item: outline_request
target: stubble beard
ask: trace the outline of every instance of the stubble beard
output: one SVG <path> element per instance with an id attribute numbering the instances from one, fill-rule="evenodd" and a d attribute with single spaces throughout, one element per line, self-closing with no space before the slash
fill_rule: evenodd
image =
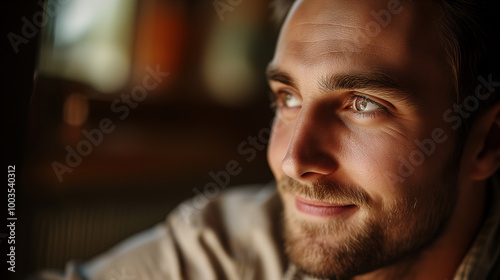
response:
<path id="1" fill-rule="evenodd" d="M 405 194 L 397 201 L 393 205 L 387 206 L 380 211 L 375 212 L 369 196 L 361 188 L 354 186 L 343 186 L 329 182 L 319 182 L 309 185 L 305 185 L 286 176 L 278 181 L 278 188 L 283 196 L 283 192 L 295 195 L 299 194 L 308 199 L 326 201 L 333 203 L 340 203 L 355 204 L 364 215 L 358 215 L 355 223 L 349 220 L 341 219 L 334 219 L 326 223 L 311 222 L 300 218 L 295 215 L 294 204 L 288 205 L 284 202 L 284 228 L 285 250 L 290 262 L 294 264 L 303 274 L 319 278 L 336 279 L 350 279 L 357 275 L 361 275 L 392 264 L 402 259 L 410 257 L 435 238 L 446 223 L 456 201 L 456 180 L 449 180 L 455 166 L 447 165 L 442 172 L 445 185 L 437 184 L 432 187 L 425 183 L 405 187 Z"/>

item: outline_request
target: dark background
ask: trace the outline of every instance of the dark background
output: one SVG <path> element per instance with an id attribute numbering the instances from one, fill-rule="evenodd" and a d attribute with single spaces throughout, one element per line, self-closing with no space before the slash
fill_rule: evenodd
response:
<path id="1" fill-rule="evenodd" d="M 241 145 L 250 149 L 249 137 L 256 137 L 268 128 L 273 114 L 269 106 L 268 90 L 264 73 L 266 65 L 272 57 L 277 32 L 269 18 L 269 4 L 267 0 L 245 0 L 219 17 L 213 1 L 137 0 L 127 18 L 129 25 L 124 25 L 115 33 L 130 40 L 112 40 L 97 33 L 107 28 L 106 21 L 94 23 L 78 10 L 77 15 L 93 26 L 80 37 L 57 46 L 58 25 L 53 23 L 62 18 L 63 8 L 25 44 L 20 44 L 16 55 L 7 35 L 12 32 L 21 35 L 24 24 L 23 17 L 29 20 L 44 7 L 33 1 L 9 1 L 4 4 L 2 65 L 4 70 L 2 88 L 2 158 L 4 169 L 9 165 L 16 165 L 16 273 L 8 273 L 9 279 L 23 279 L 28 275 L 44 269 L 62 270 L 69 260 L 85 261 L 132 235 L 162 221 L 170 210 L 184 200 L 195 195 L 193 188 L 203 190 L 204 185 L 213 181 L 208 172 L 222 172 L 230 160 L 236 160 L 242 168 L 241 174 L 230 178 L 230 186 L 252 183 L 264 183 L 273 179 L 266 162 L 265 149 L 255 149 L 255 160 L 237 148 Z M 122 121 L 111 109 L 112 102 L 142 82 L 146 65 L 171 73 Z M 60 183 L 51 165 L 55 162 L 66 164 L 67 147 L 74 149 L 86 139 L 82 131 L 97 129 L 102 118 L 112 119 L 115 131 L 104 135 L 103 140 L 69 173 L 64 173 Z M 102 90 L 109 75 L 109 80 L 116 78 L 116 72 L 102 70 L 98 64 L 96 78 L 102 86 L 88 78 L 92 73 L 86 65 L 87 61 L 103 64 L 104 69 L 121 70 L 106 60 L 123 48 L 127 50 L 119 59 L 128 63 L 126 78 L 117 86 Z M 81 69 L 70 74 L 72 68 L 66 57 L 76 58 Z M 2 258 L 8 253 L 5 239 L 0 237 Z M 2 206 L 2 212 L 7 213 L 7 191 Z M 7 263 L 2 261 L 2 270 L 7 272 Z M 67 7 L 77 0 L 65 0 Z M 2 226 L 0 233 L 7 233 L 7 228 Z M 78 27 L 78 23 L 73 14 L 74 25 Z M 105 10 L 97 6 L 95 11 Z"/>

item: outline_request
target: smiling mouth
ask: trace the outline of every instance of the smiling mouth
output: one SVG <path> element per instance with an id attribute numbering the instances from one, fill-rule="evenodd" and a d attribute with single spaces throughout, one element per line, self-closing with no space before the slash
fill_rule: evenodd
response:
<path id="1" fill-rule="evenodd" d="M 357 206 L 353 204 L 340 204 L 308 200 L 299 196 L 295 196 L 295 204 L 298 211 L 309 215 L 323 217 L 328 217 L 337 216 L 353 210 L 357 208 Z"/>

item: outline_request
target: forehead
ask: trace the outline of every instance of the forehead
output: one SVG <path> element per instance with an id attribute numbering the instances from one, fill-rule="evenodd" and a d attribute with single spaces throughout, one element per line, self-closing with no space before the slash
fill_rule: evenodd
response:
<path id="1" fill-rule="evenodd" d="M 347 72 L 351 74 L 368 69 L 386 69 L 401 76 L 407 80 L 425 73 L 433 75 L 435 79 L 442 79 L 445 72 L 444 52 L 438 35 L 437 24 L 440 15 L 437 6 L 431 1 L 384 0 L 378 1 L 348 0 L 323 1 L 319 0 L 304 0 L 295 2 L 282 28 L 273 60 L 269 67 L 287 71 L 303 72 L 298 74 L 317 75 Z"/>

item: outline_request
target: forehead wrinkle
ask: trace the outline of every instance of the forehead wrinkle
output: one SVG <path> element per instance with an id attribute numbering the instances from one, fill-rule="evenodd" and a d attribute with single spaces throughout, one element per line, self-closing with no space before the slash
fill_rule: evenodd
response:
<path id="1" fill-rule="evenodd" d="M 373 57 L 380 58 L 380 56 L 375 54 L 358 51 L 325 51 L 327 52 L 319 53 L 318 56 L 331 55 L 345 54 L 349 57 L 357 53 L 358 57 L 365 56 L 369 56 Z"/>
<path id="2" fill-rule="evenodd" d="M 334 40 L 338 40 L 344 37 L 354 36 L 362 34 L 367 31 L 364 28 L 339 24 L 318 24 L 311 25 L 313 24 L 298 24 L 291 28 L 292 32 L 287 36 L 289 41 L 309 41 L 317 39 L 327 40 L 329 39 Z"/>
<path id="3" fill-rule="evenodd" d="M 368 52 L 373 53 L 380 49 L 380 45 L 365 39 L 362 43 L 357 38 L 366 32 L 365 25 L 357 26 L 359 19 L 349 18 L 343 15 L 341 16 L 329 17 L 327 22 L 310 21 L 302 22 L 297 19 L 291 21 L 286 29 L 290 31 L 278 42 L 278 48 L 285 52 L 301 54 L 303 60 L 305 60 L 305 64 L 310 64 L 311 60 L 324 59 L 321 56 L 334 54 L 339 55 L 344 52 L 347 59 L 354 53 Z M 302 58 L 296 57 L 300 60 Z"/>
<path id="4" fill-rule="evenodd" d="M 357 52 L 374 53 L 378 52 L 385 53 L 388 51 L 382 49 L 380 44 L 374 41 L 369 40 L 361 42 L 357 39 L 359 37 L 356 32 L 343 30 L 342 31 L 329 29 L 323 32 L 313 29 L 306 32 L 300 32 L 292 29 L 291 34 L 281 39 L 278 45 L 278 49 L 283 50 L 291 49 L 299 53 L 303 51 L 306 56 L 311 58 L 319 53 L 324 54 L 331 51 L 350 53 Z"/>
<path id="5" fill-rule="evenodd" d="M 294 62 L 292 64 L 300 68 L 318 68 L 326 65 L 329 68 L 341 68 L 346 65 L 353 65 L 357 63 L 369 62 L 373 63 L 383 61 L 383 58 L 379 55 L 375 53 L 362 51 L 363 50 L 349 49 L 345 46 L 344 47 L 338 46 L 334 48 L 330 47 L 314 46 L 301 47 L 293 43 L 283 50 L 283 55 L 288 55 L 290 60 Z"/>
<path id="6" fill-rule="evenodd" d="M 364 28 L 362 28 L 358 26 L 353 26 L 337 23 L 328 23 L 310 22 L 307 22 L 303 23 L 299 23 L 294 25 L 295 29 L 296 28 L 303 26 L 314 25 L 312 26 L 323 25 L 337 27 L 342 27 L 356 29 L 367 30 Z"/>
<path id="7" fill-rule="evenodd" d="M 288 41 L 289 44 L 296 45 L 311 43 L 329 42 L 333 42 L 338 41 L 340 44 L 349 45 L 350 47 L 359 46 L 358 49 L 363 49 L 367 46 L 378 48 L 380 48 L 381 47 L 377 44 L 371 43 L 367 43 L 359 44 L 361 43 L 354 41 L 356 40 L 341 39 L 343 40 L 337 39 L 333 39 L 327 38 L 329 39 L 320 39 L 306 40 L 302 40 L 292 39 Z"/>

